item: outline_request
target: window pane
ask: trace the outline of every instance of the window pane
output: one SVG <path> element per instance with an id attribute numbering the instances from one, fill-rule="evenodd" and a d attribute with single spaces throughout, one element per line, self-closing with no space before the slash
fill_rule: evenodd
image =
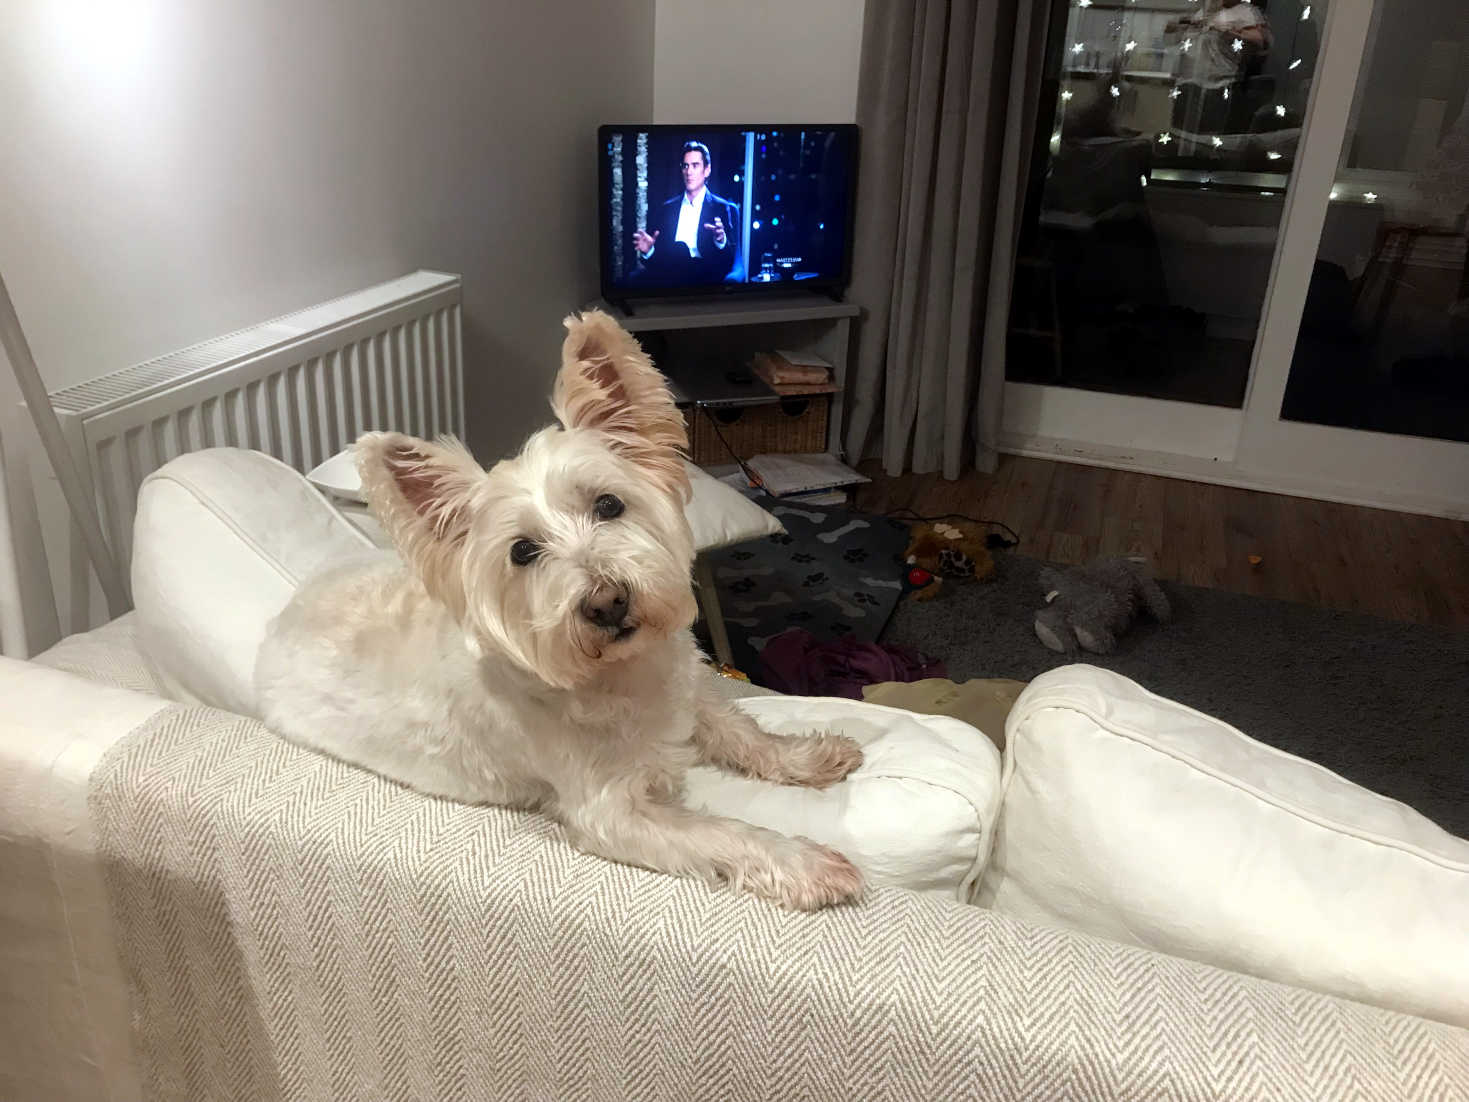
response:
<path id="1" fill-rule="evenodd" d="M 1325 4 L 1280 0 L 1252 3 L 1242 0 L 1071 0 L 1055 10 L 1043 93 L 1054 106 L 1053 125 L 1037 142 L 1016 275 L 1007 372 L 1009 379 L 1241 407 L 1288 183 L 1316 61 Z"/>
<path id="2" fill-rule="evenodd" d="M 1469 6 L 1461 0 L 1379 0 L 1319 247 L 1281 413 L 1285 419 L 1396 433 L 1469 441 L 1469 258 L 1465 230 L 1469 189 Z"/>

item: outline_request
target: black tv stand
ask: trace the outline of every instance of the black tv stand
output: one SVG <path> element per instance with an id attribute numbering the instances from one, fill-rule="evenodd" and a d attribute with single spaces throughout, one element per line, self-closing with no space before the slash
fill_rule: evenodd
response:
<path id="1" fill-rule="evenodd" d="M 796 305 L 818 303 L 824 306 L 828 303 L 850 308 L 853 317 L 859 312 L 858 308 L 845 302 L 843 289 L 833 287 L 823 291 L 807 291 L 795 289 L 793 284 L 792 289 L 777 293 L 754 294 L 742 292 L 733 286 L 699 295 L 675 295 L 663 297 L 608 297 L 601 300 L 603 305 L 611 307 L 623 318 L 632 318 L 642 314 L 656 313 L 659 317 L 715 311 L 759 312 L 771 306 L 783 312 Z"/>
<path id="2" fill-rule="evenodd" d="M 861 311 L 856 304 L 842 301 L 838 293 L 794 292 L 780 295 L 754 295 L 731 293 L 700 296 L 603 300 L 601 304 L 622 321 L 630 332 L 704 328 L 856 317 Z"/>

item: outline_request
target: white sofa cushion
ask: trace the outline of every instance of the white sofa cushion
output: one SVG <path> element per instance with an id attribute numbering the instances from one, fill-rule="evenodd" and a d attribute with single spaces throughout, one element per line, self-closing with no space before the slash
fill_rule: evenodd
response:
<path id="1" fill-rule="evenodd" d="M 749 697 L 735 702 L 766 730 L 787 735 L 831 730 L 851 737 L 864 747 L 864 764 L 844 782 L 824 790 L 775 785 L 705 767 L 689 771 L 685 803 L 792 835 L 805 836 L 836 848 L 862 869 L 870 884 L 896 886 L 968 901 L 987 860 L 999 806 L 1001 756 L 989 738 L 973 726 L 951 717 L 927 715 L 840 698 L 774 696 Z"/>
<path id="2" fill-rule="evenodd" d="M 774 515 L 757 505 L 733 487 L 715 478 L 695 465 L 686 462 L 685 467 L 690 480 L 692 495 L 684 509 L 694 537 L 694 547 L 701 553 L 784 532 L 784 526 Z"/>
<path id="3" fill-rule="evenodd" d="M 269 621 L 283 608 L 299 583 L 320 568 L 371 548 L 371 543 L 292 469 L 260 453 L 215 448 L 174 459 L 148 479 L 140 492 L 134 540 L 133 582 L 143 648 L 172 696 L 255 716 L 254 658 Z M 970 725 L 948 717 L 925 716 L 855 701 L 771 696 L 740 701 L 767 729 L 788 734 L 837 729 L 864 744 L 867 760 L 851 779 L 824 791 L 776 785 L 708 770 L 695 770 L 687 796 L 692 805 L 836 846 L 876 882 L 967 899 L 982 869 L 998 808 L 1000 757 L 989 739 Z M 736 492 L 708 479 L 760 513 Z"/>
<path id="4" fill-rule="evenodd" d="M 1314 764 L 1259 743 L 1216 719 L 1150 693 L 1117 673 L 1074 664 L 1041 675 L 1018 699 L 1008 719 L 1001 822 L 976 901 L 1025 920 L 1054 924 L 1275 980 L 1469 1027 L 1469 843 L 1450 835 L 1407 806 L 1362 788 Z"/>
<path id="5" fill-rule="evenodd" d="M 782 532 L 784 528 L 780 521 L 736 490 L 691 463 L 685 462 L 693 494 L 684 510 L 693 534 L 696 551 L 703 552 Z M 339 500 L 361 504 L 365 502 L 351 447 L 321 463 L 307 475 L 308 480 L 323 492 Z M 378 530 L 372 524 L 358 525 L 376 536 Z"/>
<path id="6" fill-rule="evenodd" d="M 284 607 L 301 581 L 326 565 L 354 554 L 376 553 L 370 540 L 346 521 L 295 470 L 260 452 L 218 447 L 177 457 L 148 477 L 141 486 L 135 516 L 131 576 L 141 646 L 171 698 L 256 715 L 253 679 L 255 657 L 268 623 Z"/>

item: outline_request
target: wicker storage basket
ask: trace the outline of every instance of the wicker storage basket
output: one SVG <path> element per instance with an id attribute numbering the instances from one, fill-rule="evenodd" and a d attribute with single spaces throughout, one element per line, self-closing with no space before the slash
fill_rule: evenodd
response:
<path id="1" fill-rule="evenodd" d="M 733 462 L 731 450 L 743 461 L 760 454 L 779 453 L 813 453 L 826 451 L 830 395 L 787 397 L 777 403 L 708 409 L 686 408 L 693 462 L 698 465 L 714 465 Z"/>

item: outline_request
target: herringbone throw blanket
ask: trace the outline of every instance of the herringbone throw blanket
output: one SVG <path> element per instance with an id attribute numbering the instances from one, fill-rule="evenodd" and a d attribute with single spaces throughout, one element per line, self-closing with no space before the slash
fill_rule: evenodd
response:
<path id="1" fill-rule="evenodd" d="M 160 1100 L 372 1099 L 1151 1099 L 1155 1098 L 1388 1099 L 1462 1098 L 1469 1081 L 1469 1033 L 1055 930 L 1031 928 L 979 909 L 893 890 L 873 892 L 864 904 L 809 916 L 574 853 L 545 818 L 430 799 L 278 740 L 257 723 L 209 709 L 173 708 L 118 745 L 93 775 L 91 801 L 134 1002 L 135 1038 L 146 1085 Z"/>

